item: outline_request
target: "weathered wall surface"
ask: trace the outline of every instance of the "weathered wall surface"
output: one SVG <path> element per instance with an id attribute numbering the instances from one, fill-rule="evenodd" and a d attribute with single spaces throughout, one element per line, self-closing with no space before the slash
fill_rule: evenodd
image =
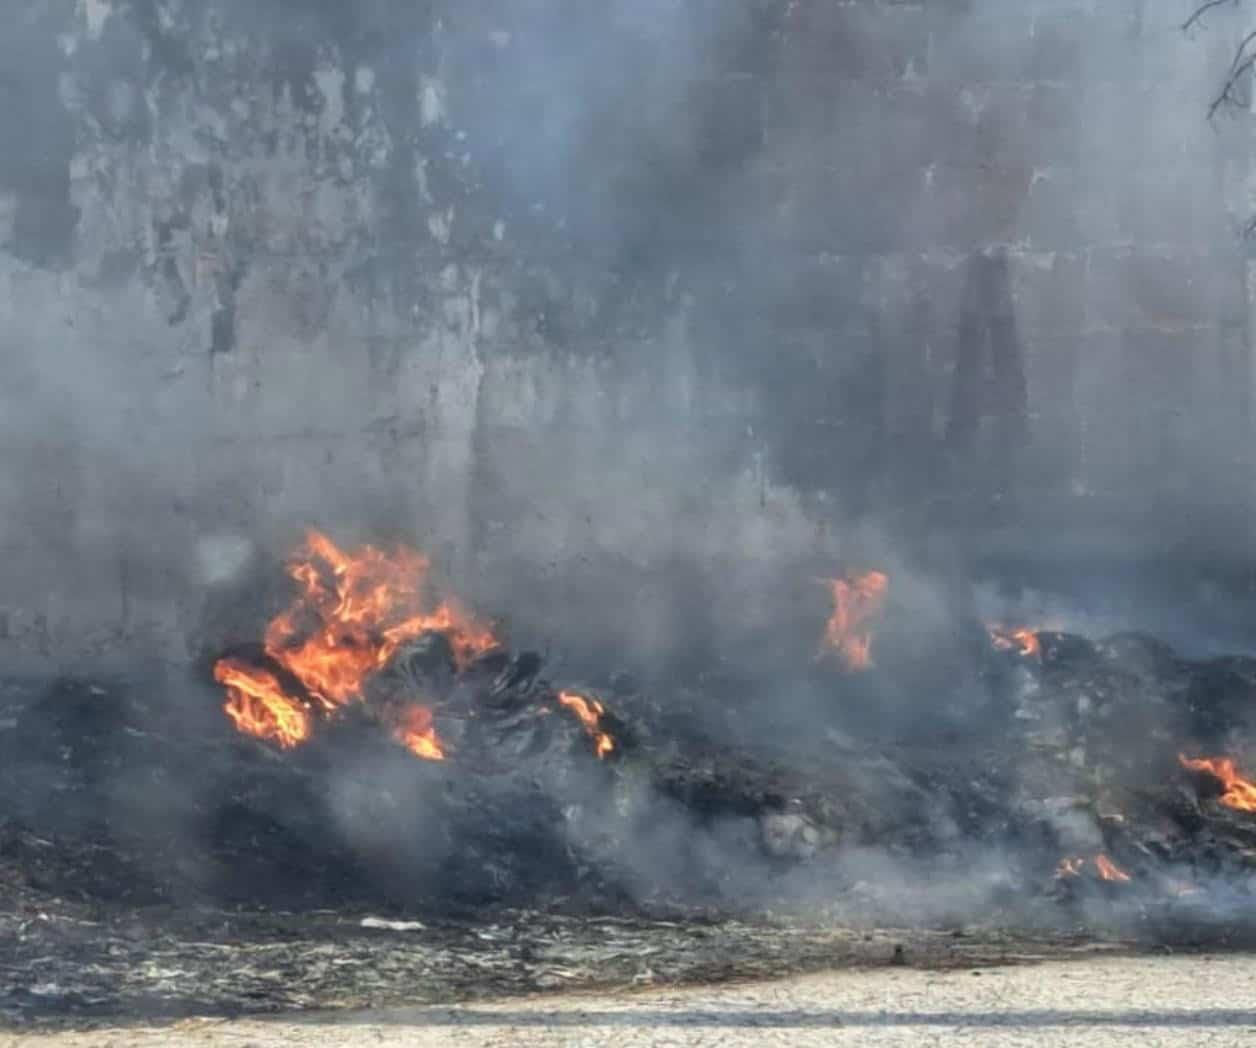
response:
<path id="1" fill-rule="evenodd" d="M 463 590 L 534 638 L 609 629 L 624 646 L 651 647 L 681 632 L 717 646 L 775 613 L 757 594 L 782 559 L 842 554 L 852 533 L 906 539 L 995 519 L 1026 544 L 1132 532 L 1129 522 L 1156 515 L 1132 541 L 1152 547 L 1198 536 L 1233 546 L 1245 523 L 1250 488 L 1250 283 L 1233 227 L 1249 172 L 1241 125 L 1210 126 L 1203 117 L 1233 25 L 1187 40 L 1171 3 L 644 1 L 597 6 L 557 0 L 467 5 L 386 0 L 23 0 L 0 47 L 0 343 L 5 362 L 0 643 L 15 656 L 69 658 L 143 646 L 178 655 L 206 587 L 308 522 L 345 535 L 398 532 L 418 540 Z M 996 260 L 985 292 L 974 252 Z"/>

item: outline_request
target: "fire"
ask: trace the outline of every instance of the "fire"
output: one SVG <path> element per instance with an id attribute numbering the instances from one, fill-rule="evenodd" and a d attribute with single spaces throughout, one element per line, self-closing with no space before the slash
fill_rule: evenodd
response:
<path id="1" fill-rule="evenodd" d="M 1211 758 L 1191 759 L 1179 754 L 1179 761 L 1184 768 L 1194 771 L 1210 774 L 1222 784 L 1224 791 L 1220 798 L 1221 804 L 1236 810 L 1248 812 L 1256 812 L 1256 785 L 1239 774 L 1235 761 L 1230 758 Z"/>
<path id="2" fill-rule="evenodd" d="M 1102 880 L 1115 883 L 1126 883 L 1131 881 L 1131 876 L 1123 871 L 1109 858 L 1100 852 L 1091 860 L 1080 857 L 1067 857 L 1061 861 L 1055 872 L 1055 879 L 1060 880 L 1078 877 L 1085 871 L 1087 862 L 1092 860 L 1097 876 Z"/>
<path id="3" fill-rule="evenodd" d="M 589 737 L 593 740 L 596 754 L 599 759 L 604 759 L 616 749 L 612 736 L 601 729 L 601 720 L 605 712 L 604 706 L 596 700 L 572 692 L 562 691 L 558 696 L 559 703 L 574 713 L 580 721 Z"/>
<path id="4" fill-rule="evenodd" d="M 313 530 L 288 564 L 288 573 L 302 590 L 293 604 L 270 623 L 264 640 L 267 653 L 297 677 L 311 694 L 330 710 L 360 698 L 365 680 L 389 662 L 400 646 L 424 633 L 435 631 L 447 634 L 460 665 L 498 644 L 492 632 L 448 601 L 429 609 L 423 597 L 423 586 L 430 562 L 416 551 L 401 548 L 390 554 L 368 545 L 351 554 L 342 551 L 324 535 Z"/>
<path id="5" fill-rule="evenodd" d="M 310 715 L 304 707 L 286 694 L 276 677 L 268 671 L 249 667 L 233 659 L 221 659 L 214 667 L 214 678 L 225 686 L 228 696 L 224 709 L 239 731 L 273 741 L 284 748 L 292 748 L 307 740 L 311 732 Z"/>
<path id="6" fill-rule="evenodd" d="M 871 667 L 872 632 L 869 625 L 883 611 L 889 580 L 885 574 L 875 571 L 846 579 L 825 580 L 831 590 L 834 609 L 827 623 L 822 641 L 821 655 L 834 651 L 849 670 L 862 671 Z"/>
<path id="7" fill-rule="evenodd" d="M 389 662 L 403 645 L 427 632 L 441 632 L 449 639 L 459 666 L 498 644 L 492 630 L 449 601 L 433 605 L 423 590 L 430 562 L 418 552 L 402 547 L 390 553 L 368 545 L 347 553 L 322 534 L 312 530 L 286 565 L 299 590 L 289 607 L 270 622 L 264 637 L 265 653 L 299 682 L 322 715 L 330 715 L 350 703 L 362 701 L 366 682 Z M 215 666 L 215 678 L 229 687 L 226 711 L 242 732 L 274 740 L 289 748 L 309 738 L 311 718 L 303 703 L 286 692 L 273 675 L 224 658 Z M 415 705 L 396 717 L 394 735 L 417 756 L 441 760 L 445 755 L 425 707 Z"/>
<path id="8" fill-rule="evenodd" d="M 412 705 L 402 714 L 392 736 L 415 755 L 421 758 L 434 761 L 444 761 L 445 751 L 433 724 L 432 713 L 428 707 L 420 705 Z"/>
<path id="9" fill-rule="evenodd" d="M 988 623 L 986 627 L 995 648 L 1002 651 L 1014 651 L 1024 657 L 1038 658 L 1041 654 L 1041 644 L 1038 634 L 1033 630 L 1026 628 L 1017 628 Z"/>
<path id="10" fill-rule="evenodd" d="M 1112 882 L 1127 883 L 1131 881 L 1131 877 L 1114 864 L 1106 855 L 1100 854 L 1094 860 L 1101 879 Z"/>
<path id="11" fill-rule="evenodd" d="M 1085 866 L 1085 859 L 1076 857 L 1066 857 L 1060 863 L 1055 872 L 1055 879 L 1065 879 L 1080 876 Z"/>

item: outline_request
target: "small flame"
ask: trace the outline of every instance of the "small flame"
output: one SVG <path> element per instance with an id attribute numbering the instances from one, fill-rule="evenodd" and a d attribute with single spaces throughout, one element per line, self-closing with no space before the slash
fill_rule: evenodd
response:
<path id="1" fill-rule="evenodd" d="M 1106 881 L 1122 883 L 1127 883 L 1131 881 L 1131 877 L 1114 864 L 1105 854 L 1098 854 L 1094 860 L 1100 877 Z"/>
<path id="2" fill-rule="evenodd" d="M 240 732 L 275 741 L 282 748 L 292 748 L 306 741 L 311 735 L 310 714 L 299 702 L 286 694 L 277 678 L 268 671 L 247 666 L 234 659 L 227 658 L 218 661 L 214 668 L 214 678 L 226 688 L 227 698 L 224 709 Z"/>
<path id="3" fill-rule="evenodd" d="M 595 699 L 587 698 L 576 693 L 564 691 L 557 696 L 560 704 L 574 713 L 594 743 L 595 752 L 599 759 L 604 759 L 615 750 L 615 744 L 611 735 L 601 729 L 601 720 L 605 712 L 604 706 Z"/>
<path id="4" fill-rule="evenodd" d="M 1014 651 L 1022 657 L 1037 658 L 1041 657 L 1041 643 L 1037 632 L 1028 628 L 1019 628 L 987 623 L 986 627 L 995 648 L 1002 651 Z"/>
<path id="5" fill-rule="evenodd" d="M 853 671 L 861 671 L 872 667 L 871 649 L 873 637 L 870 624 L 883 610 L 889 582 L 888 575 L 874 571 L 847 579 L 825 580 L 831 591 L 834 609 L 827 623 L 821 644 L 821 655 L 835 652 L 847 668 Z"/>
<path id="6" fill-rule="evenodd" d="M 1122 870 L 1105 854 L 1099 853 L 1091 860 L 1080 857 L 1065 857 L 1055 871 L 1055 879 L 1060 880 L 1080 877 L 1086 868 L 1087 862 L 1092 860 L 1097 876 L 1102 880 L 1115 883 L 1128 883 L 1132 878 Z"/>
<path id="7" fill-rule="evenodd" d="M 401 716 L 393 732 L 393 737 L 416 756 L 426 760 L 435 761 L 445 761 L 445 749 L 434 727 L 432 713 L 428 706 L 414 705 L 407 708 Z"/>
<path id="8" fill-rule="evenodd" d="M 1256 785 L 1238 773 L 1236 762 L 1230 758 L 1211 758 L 1191 759 L 1179 754 L 1179 761 L 1184 768 L 1194 771 L 1210 774 L 1222 784 L 1224 791 L 1220 798 L 1221 804 L 1236 810 L 1248 812 L 1256 812 Z"/>
<path id="9" fill-rule="evenodd" d="M 1078 857 L 1066 857 L 1060 863 L 1055 872 L 1055 879 L 1065 879 L 1080 876 L 1085 866 L 1085 859 Z"/>

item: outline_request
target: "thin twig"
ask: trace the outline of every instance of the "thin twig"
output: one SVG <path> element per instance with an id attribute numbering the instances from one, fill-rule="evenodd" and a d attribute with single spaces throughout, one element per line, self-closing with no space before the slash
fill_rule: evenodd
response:
<path id="1" fill-rule="evenodd" d="M 1182 25 L 1182 31 L 1187 31 L 1202 19 L 1207 12 L 1227 3 L 1237 6 L 1239 0 L 1206 0 L 1208 1 L 1200 5 Z"/>
<path id="2" fill-rule="evenodd" d="M 1249 53 L 1249 49 L 1256 40 L 1256 31 L 1252 31 L 1243 37 L 1236 48 L 1229 72 L 1220 92 L 1213 100 L 1208 111 L 1210 121 L 1224 104 L 1240 105 L 1240 99 L 1235 97 L 1235 90 L 1241 77 L 1252 70 L 1256 63 L 1256 53 Z M 1224 0 L 1209 0 L 1209 6 L 1215 6 Z M 1204 8 L 1196 11 L 1197 16 Z"/>
<path id="3" fill-rule="evenodd" d="M 1234 91 L 1243 75 L 1250 72 L 1256 64 L 1256 53 L 1245 57 L 1242 62 L 1233 69 L 1220 94 L 1215 98 L 1210 107 L 1208 115 L 1210 120 L 1222 105 L 1227 104 L 1238 106 L 1242 101 L 1234 96 Z"/>
<path id="4" fill-rule="evenodd" d="M 1243 58 L 1244 54 L 1249 46 L 1256 38 L 1256 31 L 1252 31 L 1245 36 L 1236 48 L 1236 52 L 1234 60 L 1232 64 L 1232 71 L 1237 71 L 1239 62 Z"/>

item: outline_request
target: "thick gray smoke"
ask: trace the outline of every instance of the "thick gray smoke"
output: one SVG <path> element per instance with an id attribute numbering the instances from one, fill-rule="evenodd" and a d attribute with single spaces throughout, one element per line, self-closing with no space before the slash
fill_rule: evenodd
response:
<path id="1" fill-rule="evenodd" d="M 196 628 L 204 588 L 313 523 L 350 537 L 397 532 L 427 548 L 461 588 L 529 639 L 581 649 L 608 642 L 641 658 L 712 657 L 789 613 L 754 594 L 890 547 L 912 562 L 959 544 L 962 562 L 1242 556 L 1248 499 L 1247 280 L 1234 229 L 1248 209 L 1247 174 L 1234 126 L 1204 119 L 1242 15 L 1223 8 L 1186 36 L 1175 4 L 1059 12 L 1028 2 L 925 6 L 754 2 L 479 5 L 363 3 L 25 3 L 5 41 L 6 159 L 0 174 L 10 477 L 5 497 L 8 637 L 15 654 L 68 659 L 136 648 L 171 652 Z"/>
<path id="2" fill-rule="evenodd" d="M 157 656 L 179 663 L 217 627 L 205 609 L 221 591 L 247 592 L 307 525 L 341 540 L 405 538 L 433 556 L 442 579 L 519 643 L 544 648 L 574 672 L 627 666 L 662 679 L 728 678 L 746 689 L 727 726 L 782 753 L 840 745 L 813 727 L 836 698 L 810 675 L 829 602 L 824 577 L 876 566 L 892 579 L 882 650 L 913 652 L 887 684 L 851 685 L 850 703 L 922 732 L 987 712 L 960 630 L 983 616 L 1095 632 L 1141 624 L 1200 648 L 1242 639 L 1233 567 L 1250 559 L 1252 278 L 1238 230 L 1253 211 L 1250 155 L 1238 123 L 1205 119 L 1247 12 L 1227 4 L 1185 35 L 1186 2 L 1053 5 L 1033 0 L 925 4 L 799 0 L 547 0 L 418 4 L 410 0 L 21 0 L 0 45 L 0 345 L 5 373 L 0 652 L 38 665 Z M 616 848 L 627 880 L 640 897 L 695 870 L 750 898 L 770 867 L 726 871 L 759 824 L 731 816 L 699 831 L 675 804 L 653 795 L 617 799 L 652 818 Z M 946 882 L 872 850 L 848 854 L 844 873 L 909 894 L 932 876 L 932 914 L 996 895 L 1008 860 L 998 847 L 972 847 Z M 373 831 L 348 775 L 335 799 L 345 826 Z M 572 843 L 587 848 L 602 812 L 572 812 Z M 944 837 L 955 813 L 936 811 L 928 821 Z"/>
<path id="3" fill-rule="evenodd" d="M 33 126 L 43 137 L 6 161 L 12 408 L 5 416 L 18 473 L 40 478 L 11 492 L 10 541 L 28 575 L 9 588 L 19 633 L 49 633 L 42 647 L 74 652 L 86 631 L 160 631 L 206 580 L 190 568 L 221 550 L 308 523 L 413 533 L 526 628 L 553 633 L 586 617 L 532 624 L 511 597 L 530 581 L 584 606 L 612 587 L 650 594 L 616 631 L 647 653 L 675 634 L 676 593 L 714 575 L 712 605 L 815 553 L 834 559 L 860 516 L 919 535 L 955 525 L 934 501 L 977 513 L 986 497 L 1021 493 L 1023 544 L 1041 550 L 1040 516 L 1063 512 L 1064 531 L 1131 543 L 1109 520 L 1181 495 L 1215 519 L 1233 468 L 1219 448 L 1238 438 L 1246 403 L 1228 384 L 1244 281 L 1225 226 L 1226 186 L 1239 184 L 1225 135 L 1201 119 L 1232 17 L 1201 42 L 1181 36 L 1176 12 L 1089 13 L 1086 30 L 1032 4 L 977 4 L 942 13 L 864 5 L 631 3 L 590 11 L 565 3 L 418 15 L 399 5 L 260 4 L 101 3 L 26 6 L 9 45 L 10 138 Z M 1012 316 L 1026 404 L 989 406 L 956 383 L 981 383 L 981 364 L 957 367 L 971 251 L 1010 251 L 1004 297 L 971 307 Z M 1027 414 L 1028 443 L 1014 460 L 993 459 L 980 443 L 1014 410 Z M 754 628 L 734 615 L 707 632 Z M 1137 546 L 1173 540 L 1154 524 Z M 652 580 L 686 567 L 682 587 Z"/>

